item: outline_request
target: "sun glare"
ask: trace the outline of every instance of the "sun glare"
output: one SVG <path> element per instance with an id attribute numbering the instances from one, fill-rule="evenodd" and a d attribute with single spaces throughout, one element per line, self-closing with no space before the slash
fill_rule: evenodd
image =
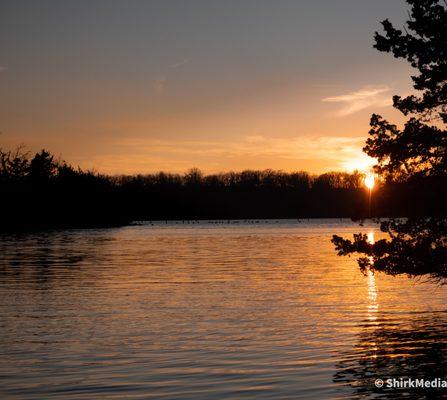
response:
<path id="1" fill-rule="evenodd" d="M 374 187 L 375 181 L 374 175 L 372 173 L 368 173 L 365 178 L 364 182 L 366 187 L 370 190 Z"/>
<path id="2" fill-rule="evenodd" d="M 360 156 L 352 158 L 342 163 L 343 167 L 343 168 L 349 172 L 354 172 L 355 170 L 360 171 L 366 172 L 372 168 L 372 166 L 376 164 L 376 160 L 364 154 L 361 154 Z"/>

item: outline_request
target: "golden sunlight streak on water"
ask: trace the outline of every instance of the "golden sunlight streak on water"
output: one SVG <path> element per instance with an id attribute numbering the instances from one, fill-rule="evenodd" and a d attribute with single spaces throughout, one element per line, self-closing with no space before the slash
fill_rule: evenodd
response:
<path id="1" fill-rule="evenodd" d="M 371 322 L 377 320 L 377 315 L 379 306 L 377 300 L 378 294 L 375 277 L 373 271 L 369 268 L 367 272 L 368 286 L 368 318 Z M 369 231 L 367 234 L 367 239 L 369 244 L 375 244 L 374 231 Z M 373 261 L 370 255 L 370 261 Z"/>
<path id="2" fill-rule="evenodd" d="M 379 305 L 377 301 L 378 293 L 375 278 L 374 273 L 369 269 L 367 273 L 368 285 L 368 316 L 369 320 L 374 321 L 377 319 L 377 313 L 378 311 Z"/>

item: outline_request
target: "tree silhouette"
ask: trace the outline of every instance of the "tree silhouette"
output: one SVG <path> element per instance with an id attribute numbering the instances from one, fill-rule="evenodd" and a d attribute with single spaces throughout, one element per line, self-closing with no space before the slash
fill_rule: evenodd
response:
<path id="1" fill-rule="evenodd" d="M 438 187 L 435 194 L 438 205 L 430 210 L 424 210 L 424 215 L 406 220 L 381 221 L 381 230 L 389 235 L 389 240 L 381 240 L 374 244 L 369 244 L 366 235 L 361 234 L 355 235 L 353 242 L 335 235 L 332 240 L 335 245 L 339 255 L 360 254 L 359 263 L 362 270 L 369 268 L 393 274 L 405 273 L 413 276 L 426 275 L 443 280 L 447 277 L 447 246 L 446 193 L 445 189 L 447 174 L 447 100 L 447 7 L 436 0 L 406 0 L 411 9 L 404 31 L 397 29 L 387 20 L 383 21 L 384 34 L 375 33 L 375 48 L 380 51 L 392 53 L 395 57 L 406 59 L 417 72 L 412 78 L 415 90 L 421 92 L 421 96 L 411 95 L 406 97 L 394 96 L 394 106 L 405 115 L 413 114 L 402 129 L 374 114 L 371 119 L 371 127 L 364 151 L 370 156 L 379 160 L 374 170 L 389 183 L 402 182 L 413 185 L 421 191 L 428 181 L 432 187 Z"/>
<path id="2" fill-rule="evenodd" d="M 43 150 L 39 153 L 35 154 L 29 165 L 29 174 L 31 178 L 37 181 L 47 181 L 55 175 L 57 170 L 57 165 L 54 160 L 54 156 L 45 150 Z"/>
<path id="3" fill-rule="evenodd" d="M 382 24 L 386 35 L 375 33 L 375 48 L 384 52 L 392 52 L 396 58 L 405 58 L 419 74 L 412 77 L 415 89 L 422 92 L 421 96 L 412 95 L 402 98 L 397 95 L 393 97 L 394 106 L 404 114 L 414 113 L 423 115 L 429 119 L 440 117 L 447 124 L 447 110 L 446 106 L 447 88 L 447 56 L 446 52 L 447 34 L 447 11 L 444 5 L 441 5 L 439 0 L 406 0 L 411 7 L 407 28 L 404 28 L 405 33 L 395 27 L 386 19 Z"/>

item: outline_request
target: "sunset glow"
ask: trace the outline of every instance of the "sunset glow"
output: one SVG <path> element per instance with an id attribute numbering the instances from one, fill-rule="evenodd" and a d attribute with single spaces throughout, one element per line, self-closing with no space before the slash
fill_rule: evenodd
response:
<path id="1" fill-rule="evenodd" d="M 376 164 L 376 160 L 373 158 L 369 157 L 365 154 L 360 151 L 359 149 L 359 153 L 357 157 L 348 159 L 342 164 L 344 169 L 349 172 L 352 172 L 356 170 L 358 171 L 365 172 L 370 170 L 372 166 Z"/>
<path id="2" fill-rule="evenodd" d="M 447 0 L 168 0 L 0 0 L 0 120 L 0 302 L 1 306 L 0 399 L 95 398 L 225 399 L 279 399 L 430 398 L 447 396 L 447 223 L 447 168 L 445 157 L 447 121 Z"/>
<path id="3" fill-rule="evenodd" d="M 218 1 L 201 2 L 160 1 L 120 3 L 114 0 L 103 2 L 93 0 L 88 2 L 74 2 L 68 13 L 64 2 L 29 2 L 26 14 L 20 2 L 10 1 L 3 4 L 1 11 L 5 21 L 0 27 L 0 36 L 10 38 L 0 61 L 0 83 L 3 89 L 0 104 L 0 147 L 12 149 L 23 142 L 32 153 L 45 148 L 72 164 L 109 174 L 132 174 L 162 171 L 182 173 L 194 166 L 207 173 L 256 169 L 269 169 L 289 171 L 305 170 L 314 173 L 366 170 L 374 163 L 362 153 L 371 112 L 397 116 L 391 105 L 391 94 L 408 85 L 403 67 L 392 65 L 382 56 L 371 49 L 371 34 L 384 14 L 395 20 L 403 16 L 400 4 L 379 0 L 368 6 L 356 0 L 331 2 L 290 1 L 280 2 L 238 2 L 237 7 Z"/>
<path id="4" fill-rule="evenodd" d="M 374 174 L 370 173 L 368 173 L 365 178 L 364 182 L 366 187 L 370 190 L 372 190 L 375 184 L 375 179 Z"/>

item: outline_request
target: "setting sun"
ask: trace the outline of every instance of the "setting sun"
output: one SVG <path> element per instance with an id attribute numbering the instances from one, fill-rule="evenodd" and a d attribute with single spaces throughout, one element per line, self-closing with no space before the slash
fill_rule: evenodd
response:
<path id="1" fill-rule="evenodd" d="M 366 187 L 371 191 L 374 186 L 375 182 L 375 178 L 373 174 L 371 173 L 370 173 L 366 175 L 364 182 Z"/>

